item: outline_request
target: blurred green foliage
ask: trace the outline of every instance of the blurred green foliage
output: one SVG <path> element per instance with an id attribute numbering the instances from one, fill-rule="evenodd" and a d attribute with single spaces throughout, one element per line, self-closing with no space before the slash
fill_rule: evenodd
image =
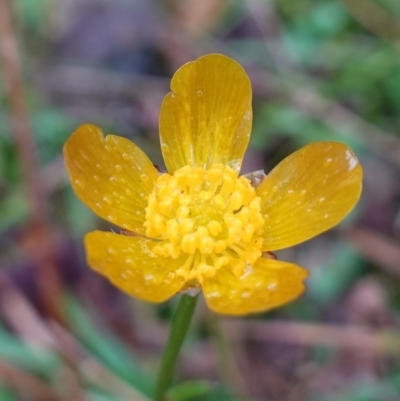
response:
<path id="1" fill-rule="evenodd" d="M 250 149 L 263 155 L 266 167 L 270 168 L 291 151 L 312 141 L 329 140 L 345 142 L 364 160 L 382 159 L 382 151 L 372 144 L 368 135 L 360 130 L 359 120 L 396 138 L 400 131 L 400 59 L 398 46 L 370 32 L 344 6 L 344 2 L 328 0 L 277 0 L 273 2 L 252 2 L 230 1 L 215 18 L 215 26 L 190 39 L 190 50 L 196 54 L 224 50 L 241 61 L 250 72 L 255 68 L 268 73 L 254 83 L 254 123 Z M 55 3 L 43 0 L 20 0 L 14 4 L 22 55 L 32 130 L 37 146 L 38 157 L 43 170 L 62 163 L 62 145 L 76 126 L 92 116 L 94 122 L 107 120 L 107 110 L 117 110 L 107 123 L 116 133 L 127 132 L 126 124 L 117 122 L 131 112 L 137 124 L 128 129 L 134 139 L 159 152 L 154 133 L 156 129 L 151 119 L 152 112 L 145 108 L 149 115 L 146 120 L 135 96 L 127 100 L 125 92 L 121 91 L 120 98 L 96 98 L 96 93 L 63 93 L 64 87 L 55 87 L 36 79 L 46 68 L 95 66 L 93 74 L 102 71 L 113 76 L 118 73 L 104 60 L 84 60 L 62 53 L 62 49 L 73 45 L 74 33 L 53 35 L 57 21 L 62 20 L 65 32 L 76 29 L 78 37 L 97 24 L 94 19 L 80 26 L 81 10 L 77 7 L 69 13 L 75 20 L 67 23 Z M 358 251 L 340 236 L 330 238 L 329 254 L 323 262 L 318 261 L 308 282 L 308 295 L 279 311 L 260 316 L 263 321 L 279 316 L 299 320 L 323 321 L 329 308 L 333 308 L 359 280 L 367 276 L 370 265 Z M 78 294 L 66 286 L 65 290 L 70 293 L 65 302 L 67 325 L 75 339 L 91 356 L 128 387 L 142 394 L 145 400 L 151 396 L 155 372 L 114 331 L 95 326 L 92 314 L 85 309 Z M 27 207 L 17 152 L 12 137 L 4 84 L 0 82 L 0 237 L 8 239 L 9 230 L 22 230 L 27 218 Z M 0 360 L 10 362 L 58 390 L 57 377 L 65 361 L 56 351 L 40 351 L 29 345 L 5 325 L 0 325 Z M 68 236 L 79 237 L 99 224 L 98 220 L 74 195 L 65 176 L 48 189 L 53 223 Z M 400 370 L 397 362 L 385 367 L 382 380 L 372 383 L 354 379 L 353 387 L 324 396 L 310 395 L 309 401 L 393 401 L 400 398 Z M 170 401 L 246 400 L 234 396 L 229 383 L 216 383 L 211 380 L 189 381 L 174 385 L 170 393 Z M 126 400 L 126 395 L 118 394 L 86 379 L 81 379 L 87 401 Z M 334 121 L 318 110 L 318 97 L 346 109 L 354 118 Z M 304 89 L 317 95 L 313 111 L 299 108 L 294 96 Z M 177 17 L 170 9 L 155 5 L 164 29 L 171 29 L 169 22 Z M 265 4 L 271 12 L 266 20 L 273 24 L 258 26 L 249 7 L 250 2 L 263 16 Z M 16 401 L 21 399 L 11 387 L 0 385 L 0 401 Z M 390 11 L 394 18 L 400 18 L 400 5 L 396 2 L 382 0 L 376 3 Z M 9 242 L 5 241 L 7 248 L 1 250 L 0 259 L 11 272 Z M 362 211 L 368 199 L 362 201 L 350 220 L 350 225 L 358 218 L 368 220 Z M 172 53 L 156 36 L 154 45 L 159 52 Z M 120 54 L 126 66 L 133 51 L 128 45 L 125 53 Z M 329 352 L 326 357 L 314 363 L 328 364 L 337 357 Z M 390 313 L 398 319 L 400 305 L 392 302 Z M 154 91 L 157 101 L 166 83 L 160 77 L 160 89 Z M 145 49 L 136 60 L 149 59 L 150 50 Z M 143 9 L 133 2 L 128 5 L 140 15 Z M 256 86 L 261 82 L 272 87 L 271 93 Z M 51 86 L 42 93 L 39 81 Z M 113 7 L 127 6 L 128 2 L 118 1 Z M 393 167 L 390 162 L 382 160 L 384 167 Z M 378 274 L 387 277 L 384 271 L 378 270 Z M 165 74 L 174 70 L 171 64 Z M 400 196 L 398 187 L 393 196 Z M 194 334 L 191 340 L 194 344 L 197 338 Z"/>

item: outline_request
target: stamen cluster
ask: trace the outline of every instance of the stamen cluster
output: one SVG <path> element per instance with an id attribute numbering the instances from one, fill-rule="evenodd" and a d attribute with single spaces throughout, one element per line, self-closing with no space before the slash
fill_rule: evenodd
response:
<path id="1" fill-rule="evenodd" d="M 214 165 L 208 169 L 186 166 L 176 171 L 173 175 L 165 174 L 160 176 L 152 193 L 149 197 L 145 225 L 147 236 L 159 241 L 152 251 L 159 256 L 177 258 L 187 254 L 187 261 L 177 273 L 195 284 L 201 283 L 203 276 L 212 277 L 217 269 L 226 266 L 238 277 L 242 276 L 261 255 L 261 229 L 264 223 L 260 210 L 260 200 L 248 179 L 238 176 L 234 170 L 224 165 Z"/>

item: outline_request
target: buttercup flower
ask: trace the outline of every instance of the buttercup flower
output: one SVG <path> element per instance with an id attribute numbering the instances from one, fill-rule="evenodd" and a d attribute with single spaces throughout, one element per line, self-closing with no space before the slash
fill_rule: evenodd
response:
<path id="1" fill-rule="evenodd" d="M 141 149 L 125 138 L 109 135 L 104 138 L 100 129 L 91 125 L 82 125 L 65 144 L 64 152 L 67 169 L 77 196 L 98 215 L 123 229 L 121 233 L 95 231 L 86 235 L 85 242 L 88 264 L 122 290 L 131 295 L 151 302 L 163 302 L 181 290 L 201 287 L 208 306 L 218 313 L 238 315 L 263 311 L 282 305 L 298 297 L 303 291 L 307 272 L 297 265 L 273 259 L 270 252 L 298 244 L 334 226 L 353 208 L 361 192 L 362 169 L 356 157 L 346 145 L 334 142 L 311 143 L 284 159 L 257 185 L 239 173 L 243 156 L 249 141 L 252 117 L 250 81 L 242 67 L 233 60 L 222 55 L 212 54 L 200 58 L 181 67 L 172 78 L 171 92 L 166 95 L 161 108 L 160 127 L 161 149 L 168 172 L 161 175 Z"/>

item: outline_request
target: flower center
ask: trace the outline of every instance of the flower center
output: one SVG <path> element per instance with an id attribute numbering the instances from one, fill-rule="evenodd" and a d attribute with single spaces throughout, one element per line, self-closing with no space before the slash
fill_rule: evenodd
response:
<path id="1" fill-rule="evenodd" d="M 190 285 L 198 285 L 204 277 L 212 277 L 218 269 L 225 266 L 239 277 L 249 271 L 252 265 L 261 255 L 261 229 L 264 223 L 260 210 L 260 200 L 249 180 L 244 177 L 238 177 L 234 170 L 224 165 L 214 165 L 208 169 L 186 166 L 178 170 L 172 175 L 164 174 L 159 177 L 147 205 L 145 226 L 147 236 L 159 241 L 152 250 L 158 256 L 177 258 L 187 254 L 187 260 L 178 272 Z"/>

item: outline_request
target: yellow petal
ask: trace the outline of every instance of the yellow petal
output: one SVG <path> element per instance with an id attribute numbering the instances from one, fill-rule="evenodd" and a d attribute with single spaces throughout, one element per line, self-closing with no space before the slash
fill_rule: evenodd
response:
<path id="1" fill-rule="evenodd" d="M 184 261 L 177 259 L 161 258 L 153 255 L 151 249 L 153 241 L 140 237 L 126 236 L 108 232 L 95 231 L 87 234 L 85 238 L 85 244 L 89 266 L 105 277 L 114 285 L 128 294 L 150 302 L 162 302 L 169 298 L 181 289 L 184 283 L 182 278 L 175 276 L 175 270 L 182 266 Z"/>
<path id="2" fill-rule="evenodd" d="M 359 198 L 362 187 L 362 169 L 354 153 L 344 144 L 332 142 L 317 142 L 308 145 L 293 153 L 276 166 L 258 187 L 256 194 L 262 198 L 261 211 L 265 221 L 263 250 L 277 250 L 295 245 L 311 238 L 331 228 L 343 219 L 355 205 Z"/>
<path id="3" fill-rule="evenodd" d="M 264 311 L 281 306 L 297 298 L 304 290 L 304 286 L 303 281 L 308 275 L 307 271 L 297 265 L 267 258 L 260 258 L 255 264 L 242 278 L 238 278 L 227 269 L 223 268 L 217 271 L 216 275 L 203 283 L 203 289 L 206 302 L 211 309 L 218 313 L 230 315 L 242 315 Z"/>
<path id="4" fill-rule="evenodd" d="M 248 144 L 251 128 L 252 119 L 251 98 L 251 85 L 249 79 L 244 70 L 237 62 L 225 56 L 217 54 L 211 54 L 200 58 L 181 67 L 172 78 L 171 85 L 172 91 L 165 98 L 161 107 L 160 122 L 160 134 L 162 151 L 165 163 L 170 173 L 186 165 L 206 168 L 215 163 L 229 164 L 235 170 L 239 171 L 242 159 Z"/>
<path id="5" fill-rule="evenodd" d="M 93 211 L 101 217 L 119 226 L 138 233 L 144 234 L 145 230 L 143 226 L 145 219 L 145 214 L 144 210 L 147 205 L 147 197 L 151 192 L 158 177 L 158 172 L 144 153 L 134 144 L 125 138 L 109 135 L 104 139 L 101 129 L 91 125 L 83 125 L 74 132 L 64 146 L 64 158 L 73 188 L 79 198 Z"/>

